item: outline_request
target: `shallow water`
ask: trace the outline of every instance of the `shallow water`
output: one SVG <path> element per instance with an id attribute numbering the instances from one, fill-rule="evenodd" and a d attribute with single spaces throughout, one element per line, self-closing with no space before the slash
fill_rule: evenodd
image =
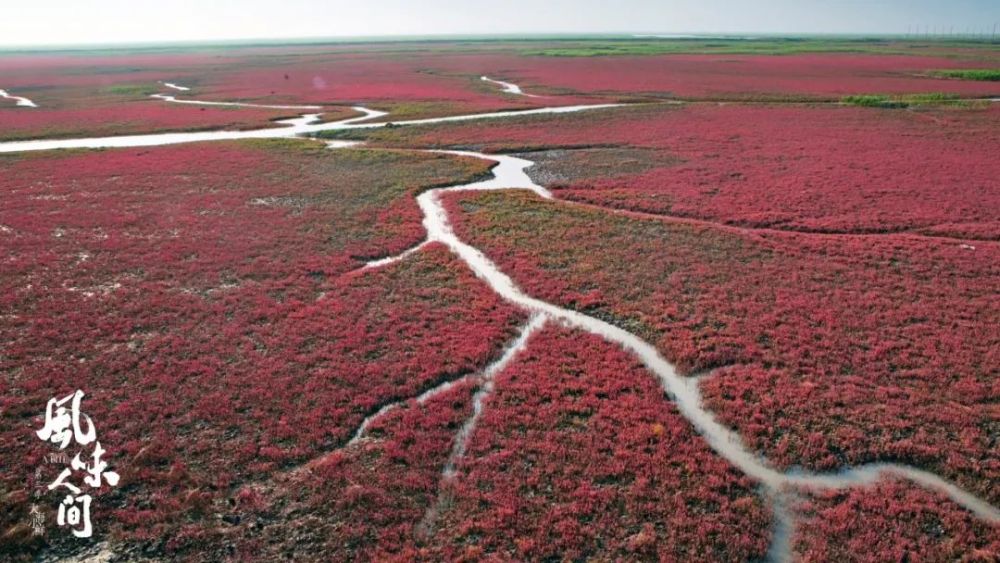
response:
<path id="1" fill-rule="evenodd" d="M 513 83 L 492 79 L 486 76 L 481 76 L 481 80 L 501 86 L 503 92 L 513 94 L 529 97 L 538 97 L 540 96 L 525 93 L 519 86 Z"/>
<path id="2" fill-rule="evenodd" d="M 31 100 L 25 97 L 10 95 L 6 90 L 0 89 L 0 98 L 3 98 L 15 100 L 17 106 L 37 108 L 38 106 Z"/>
<path id="3" fill-rule="evenodd" d="M 423 248 L 426 244 L 426 240 L 416 246 L 408 249 L 399 254 L 378 259 L 367 262 L 365 266 L 367 269 L 384 267 L 404 259 Z"/>

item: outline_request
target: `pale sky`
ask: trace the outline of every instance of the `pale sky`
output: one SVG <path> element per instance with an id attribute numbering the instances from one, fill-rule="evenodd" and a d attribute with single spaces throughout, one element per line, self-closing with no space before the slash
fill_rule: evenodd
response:
<path id="1" fill-rule="evenodd" d="M 1000 0 L 534 0 L 351 0 L 6 0 L 0 19 L 0 45 L 26 45 L 318 37 L 380 36 L 399 35 L 634 32 L 665 33 L 902 33 L 926 26 L 941 33 L 993 33 L 994 26 L 1000 23 Z"/>

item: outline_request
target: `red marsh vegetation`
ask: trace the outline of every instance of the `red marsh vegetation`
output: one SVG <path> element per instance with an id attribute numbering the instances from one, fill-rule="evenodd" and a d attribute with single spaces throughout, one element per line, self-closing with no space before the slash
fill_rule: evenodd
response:
<path id="1" fill-rule="evenodd" d="M 182 550 L 218 524 L 215 505 L 226 505 L 243 481 L 264 478 L 335 448 L 349 439 L 362 419 L 382 405 L 484 366 L 510 337 L 522 316 L 502 302 L 446 251 L 433 248 L 393 267 L 362 273 L 347 273 L 363 263 L 354 256 L 384 255 L 419 240 L 419 215 L 411 198 L 417 189 L 476 176 L 485 169 L 479 161 L 385 151 L 332 152 L 306 140 L 258 143 L 221 143 L 120 151 L 87 151 L 4 157 L 6 196 L 0 219 L 2 309 L 0 402 L 2 466 L 35 468 L 48 450 L 33 436 L 49 398 L 84 389 L 86 413 L 99 423 L 110 467 L 119 466 L 123 482 L 95 503 L 95 518 L 114 537 L 153 542 L 159 554 Z M 3 474 L 5 528 L 27 517 L 30 484 L 23 473 L 12 471 Z M 52 528 L 47 540 L 61 542 L 63 529 Z"/>

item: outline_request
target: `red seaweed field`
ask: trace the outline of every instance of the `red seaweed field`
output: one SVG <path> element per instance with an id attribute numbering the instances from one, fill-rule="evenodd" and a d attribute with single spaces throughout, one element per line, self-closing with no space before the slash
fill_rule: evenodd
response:
<path id="1" fill-rule="evenodd" d="M 461 38 L 451 39 L 0 51 L 0 385 L 0 561 L 996 561 L 1000 556 L 1000 108 L 996 43 L 891 39 Z"/>

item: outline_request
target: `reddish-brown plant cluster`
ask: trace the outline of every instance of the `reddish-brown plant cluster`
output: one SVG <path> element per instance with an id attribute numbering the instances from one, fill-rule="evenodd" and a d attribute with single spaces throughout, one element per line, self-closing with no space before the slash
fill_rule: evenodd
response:
<path id="1" fill-rule="evenodd" d="M 927 490 L 902 481 L 888 480 L 872 488 L 820 493 L 800 507 L 804 512 L 794 535 L 793 550 L 803 562 L 838 561 L 963 561 L 987 563 L 1000 559 L 1000 526 L 986 523 L 949 501 Z"/>

